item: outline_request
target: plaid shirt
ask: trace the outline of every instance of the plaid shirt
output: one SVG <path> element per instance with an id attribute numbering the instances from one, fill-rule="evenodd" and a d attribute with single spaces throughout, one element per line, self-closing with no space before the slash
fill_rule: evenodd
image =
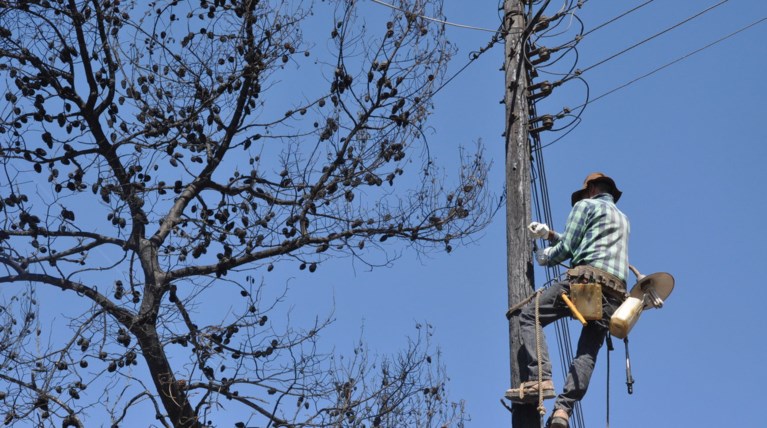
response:
<path id="1" fill-rule="evenodd" d="M 547 250 L 549 258 L 548 265 L 555 265 L 568 259 L 572 259 L 572 266 L 587 265 L 603 270 L 625 281 L 628 276 L 628 241 L 630 229 L 628 218 L 615 205 L 612 195 L 604 193 L 590 199 L 584 199 L 576 203 L 569 215 L 564 234 L 556 236 L 553 247 Z"/>

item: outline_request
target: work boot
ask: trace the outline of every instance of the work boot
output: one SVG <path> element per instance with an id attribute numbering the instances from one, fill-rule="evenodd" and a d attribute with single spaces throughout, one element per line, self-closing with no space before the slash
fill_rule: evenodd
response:
<path id="1" fill-rule="evenodd" d="M 552 415 L 549 427 L 552 428 L 569 428 L 569 416 L 568 412 L 562 409 L 556 409 Z"/>
<path id="2" fill-rule="evenodd" d="M 551 380 L 542 380 L 539 388 L 539 381 L 531 381 L 523 382 L 519 388 L 508 389 L 505 394 L 505 397 L 513 402 L 525 404 L 536 403 L 539 401 L 539 393 L 542 393 L 543 399 L 555 398 L 555 391 L 553 383 Z"/>

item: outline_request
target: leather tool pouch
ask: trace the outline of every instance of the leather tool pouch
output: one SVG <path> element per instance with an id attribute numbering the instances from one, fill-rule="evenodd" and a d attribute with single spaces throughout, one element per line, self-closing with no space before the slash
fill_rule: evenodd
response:
<path id="1" fill-rule="evenodd" d="M 583 316 L 585 320 L 597 320 L 602 319 L 602 288 L 600 284 L 591 282 L 593 283 L 575 283 L 570 285 L 570 297 L 577 309 Z"/>

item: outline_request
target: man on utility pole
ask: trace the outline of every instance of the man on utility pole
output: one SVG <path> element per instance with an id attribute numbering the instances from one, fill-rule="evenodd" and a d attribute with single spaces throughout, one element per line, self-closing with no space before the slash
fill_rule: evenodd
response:
<path id="1" fill-rule="evenodd" d="M 506 395 L 511 401 L 536 402 L 554 396 L 551 365 L 541 328 L 561 318 L 575 316 L 583 325 L 574 359 L 571 363 L 563 391 L 557 398 L 549 424 L 550 428 L 567 428 L 574 405 L 584 397 L 595 365 L 598 353 L 609 331 L 610 317 L 627 297 L 626 280 L 629 271 L 628 254 L 629 220 L 615 205 L 622 193 L 611 178 L 601 173 L 593 173 L 587 177 L 582 188 L 573 193 L 571 201 L 573 206 L 563 234 L 556 233 L 545 224 L 533 222 L 528 226 L 532 237 L 550 240 L 552 245 L 538 251 L 536 258 L 539 265 L 553 266 L 570 259 L 572 267 L 567 271 L 567 278 L 556 282 L 541 292 L 534 301 L 524 306 L 518 318 L 522 340 L 520 353 L 528 363 L 521 374 L 523 381 L 519 387 L 510 389 Z"/>
<path id="2" fill-rule="evenodd" d="M 521 0 L 504 0 L 504 9 L 505 48 L 504 52 L 506 124 L 505 128 L 506 148 L 506 190 L 508 300 L 510 308 L 522 301 L 532 293 L 534 281 L 533 274 L 531 243 L 526 227 L 531 218 L 531 199 L 530 148 L 528 130 L 527 75 L 526 64 L 523 58 L 526 23 L 523 4 Z M 514 316 L 509 319 L 510 346 L 511 386 L 520 386 L 520 366 L 526 362 L 519 360 L 521 343 L 518 317 Z M 540 428 L 540 419 L 535 404 L 512 403 L 512 428 Z"/>

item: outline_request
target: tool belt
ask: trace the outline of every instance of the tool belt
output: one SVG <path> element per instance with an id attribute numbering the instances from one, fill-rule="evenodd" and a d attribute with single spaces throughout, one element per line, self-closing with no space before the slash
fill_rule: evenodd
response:
<path id="1" fill-rule="evenodd" d="M 596 283 L 602 286 L 602 291 L 620 299 L 621 301 L 625 300 L 628 296 L 627 290 L 625 282 L 621 280 L 617 277 L 600 269 L 586 265 L 582 265 L 571 268 L 567 272 L 568 279 L 571 284 L 576 283 Z"/>

